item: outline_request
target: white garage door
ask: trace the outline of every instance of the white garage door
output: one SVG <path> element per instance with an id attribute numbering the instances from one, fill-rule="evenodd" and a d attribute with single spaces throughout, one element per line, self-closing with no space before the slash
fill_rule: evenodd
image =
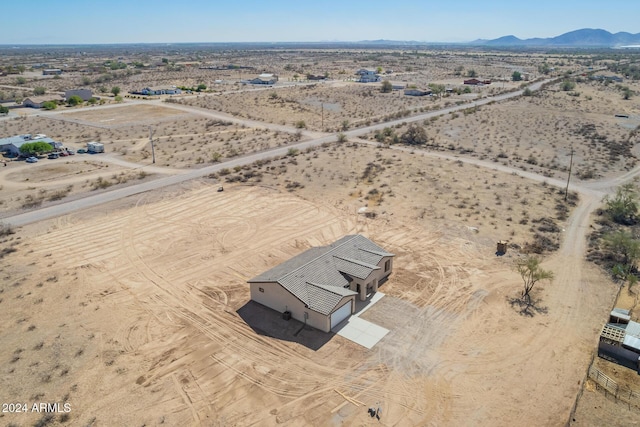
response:
<path id="1" fill-rule="evenodd" d="M 331 315 L 331 328 L 336 326 L 351 315 L 351 301 L 347 301 L 347 302 L 333 313 Z"/>

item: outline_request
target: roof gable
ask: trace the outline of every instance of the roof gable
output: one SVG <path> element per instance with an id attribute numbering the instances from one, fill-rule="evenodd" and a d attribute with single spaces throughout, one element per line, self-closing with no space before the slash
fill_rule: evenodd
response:
<path id="1" fill-rule="evenodd" d="M 344 296 L 356 294 L 344 287 L 349 285 L 349 281 L 343 274 L 360 279 L 365 279 L 375 270 L 380 269 L 377 265 L 384 257 L 391 257 L 395 255 L 386 251 L 362 235 L 348 235 L 328 246 L 311 248 L 295 257 L 290 259 L 251 279 L 248 283 L 271 282 L 277 282 L 313 310 L 328 315 Z"/>

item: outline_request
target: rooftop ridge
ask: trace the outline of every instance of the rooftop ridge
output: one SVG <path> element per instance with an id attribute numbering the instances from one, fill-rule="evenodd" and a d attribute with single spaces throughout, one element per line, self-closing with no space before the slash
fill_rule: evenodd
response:
<path id="1" fill-rule="evenodd" d="M 360 250 L 371 253 L 376 255 L 383 256 L 395 256 L 392 253 L 384 251 L 378 251 L 370 249 L 364 248 L 357 248 Z"/>
<path id="2" fill-rule="evenodd" d="M 333 257 L 349 262 L 360 265 L 364 267 L 365 267 L 373 269 L 381 269 L 377 265 L 369 264 L 363 261 L 356 260 L 346 257 L 336 255 L 332 255 Z"/>
<path id="3" fill-rule="evenodd" d="M 314 258 L 287 274 L 283 276 L 276 280 L 278 281 L 282 280 L 294 274 L 298 271 L 310 264 L 316 261 L 320 258 L 332 252 L 341 247 L 358 236 L 359 235 L 350 235 L 351 238 L 347 240 L 343 243 L 320 255 Z M 331 245 L 327 245 L 325 246 L 329 246 Z"/>

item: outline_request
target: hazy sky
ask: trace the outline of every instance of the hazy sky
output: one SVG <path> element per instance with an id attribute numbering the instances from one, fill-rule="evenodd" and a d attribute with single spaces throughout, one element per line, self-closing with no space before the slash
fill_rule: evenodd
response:
<path id="1" fill-rule="evenodd" d="M 58 44 L 166 42 L 325 41 L 352 41 L 380 39 L 437 42 L 471 41 L 480 38 L 489 39 L 511 34 L 520 38 L 551 37 L 580 28 L 601 28 L 614 33 L 621 31 L 640 33 L 640 1 L 609 2 L 600 0 L 452 0 L 445 1 L 413 0 L 309 0 L 229 0 L 225 1 L 207 0 L 1 0 L 0 44 Z"/>

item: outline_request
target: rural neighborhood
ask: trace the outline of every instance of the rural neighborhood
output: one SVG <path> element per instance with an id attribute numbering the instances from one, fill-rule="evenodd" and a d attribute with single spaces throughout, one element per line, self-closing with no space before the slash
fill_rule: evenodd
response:
<path id="1" fill-rule="evenodd" d="M 512 36 L 458 45 L 385 40 L 302 42 L 129 43 L 72 45 L 0 45 L 0 298 L 3 425 L 350 426 L 500 425 L 625 426 L 640 423 L 640 312 L 638 287 L 640 252 L 640 59 L 633 34 L 580 30 L 565 37 L 529 40 Z M 608 35 L 623 40 L 614 46 L 590 45 Z"/>

